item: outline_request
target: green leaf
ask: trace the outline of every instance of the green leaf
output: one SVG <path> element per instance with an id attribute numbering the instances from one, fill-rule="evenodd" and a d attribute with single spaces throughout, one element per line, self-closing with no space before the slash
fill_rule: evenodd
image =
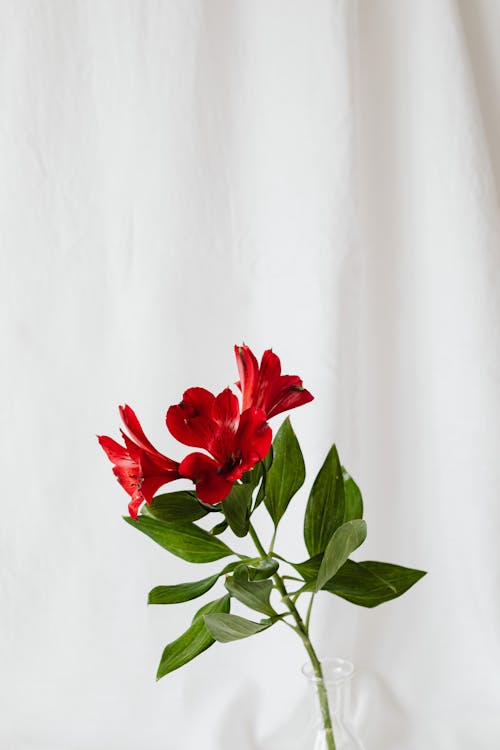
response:
<path id="1" fill-rule="evenodd" d="M 262 462 L 259 461 L 251 470 L 244 473 L 242 477 L 242 482 L 245 484 L 250 484 L 254 489 L 258 485 L 261 480 L 262 476 L 263 470 Z"/>
<path id="2" fill-rule="evenodd" d="M 273 446 L 271 445 L 269 450 L 262 462 L 261 462 L 263 466 L 264 474 L 268 472 L 270 469 L 272 465 L 274 456 L 273 453 Z"/>
<path id="3" fill-rule="evenodd" d="M 200 581 L 167 586 L 157 586 L 150 591 L 148 597 L 148 604 L 171 604 L 185 602 L 196 598 L 202 595 L 211 589 L 215 584 L 219 578 L 219 574 L 200 580 Z"/>
<path id="4" fill-rule="evenodd" d="M 257 567 L 248 566 L 250 580 L 255 581 L 267 579 L 273 576 L 277 571 L 279 567 L 278 561 L 273 558 L 265 558 L 259 561 Z"/>
<path id="5" fill-rule="evenodd" d="M 291 499 L 305 481 L 305 468 L 301 450 L 288 417 L 281 426 L 273 442 L 273 463 L 267 474 L 264 501 L 276 527 L 285 512 Z"/>
<path id="6" fill-rule="evenodd" d="M 301 563 L 292 563 L 292 565 L 306 582 L 316 581 L 317 577 L 323 558 L 323 554 L 319 554 Z"/>
<path id="7" fill-rule="evenodd" d="M 234 553 L 227 545 L 215 536 L 191 523 L 174 524 L 165 522 L 145 516 L 139 516 L 136 521 L 129 517 L 124 517 L 125 521 L 138 530 L 150 537 L 161 546 L 173 554 L 187 561 L 199 563 L 214 561 Z"/>
<path id="8" fill-rule="evenodd" d="M 210 534 L 215 535 L 219 535 L 225 531 L 228 527 L 228 524 L 226 520 L 223 520 L 210 529 Z"/>
<path id="9" fill-rule="evenodd" d="M 326 548 L 323 559 L 320 566 L 317 578 L 316 590 L 321 589 L 327 581 L 332 578 L 346 561 L 351 553 L 360 546 L 366 537 L 366 521 L 358 519 L 346 523 L 339 527 L 334 533 Z"/>
<path id="10" fill-rule="evenodd" d="M 422 571 L 388 563 L 371 561 L 359 562 L 347 560 L 334 577 L 324 584 L 323 589 L 358 605 L 371 608 L 396 598 L 404 593 L 427 573 Z"/>
<path id="11" fill-rule="evenodd" d="M 344 491 L 345 501 L 344 522 L 356 519 L 361 519 L 363 516 L 363 504 L 361 492 L 358 486 L 344 467 L 342 467 L 342 471 Z"/>
<path id="12" fill-rule="evenodd" d="M 226 588 L 231 596 L 237 599 L 248 607 L 263 614 L 275 617 L 276 613 L 269 600 L 273 585 L 270 579 L 255 581 L 249 580 L 249 568 L 245 565 L 239 565 L 235 570 L 233 576 L 227 578 L 225 582 Z"/>
<path id="13" fill-rule="evenodd" d="M 214 613 L 228 613 L 230 608 L 230 597 L 227 595 L 222 598 L 209 603 L 200 609 L 194 617 L 191 625 L 186 632 L 177 639 L 165 647 L 160 662 L 157 673 L 157 680 L 169 673 L 179 668 L 196 657 L 214 643 L 214 639 L 207 630 L 203 616 L 210 616 Z"/>
<path id="14" fill-rule="evenodd" d="M 151 505 L 142 505 L 141 514 L 153 517 L 169 523 L 184 523 L 198 520 L 207 515 L 208 510 L 203 507 L 194 492 L 188 491 L 179 491 L 159 495 L 152 498 Z"/>
<path id="15" fill-rule="evenodd" d="M 212 588 L 221 576 L 233 571 L 240 563 L 234 562 L 226 566 L 221 572 L 203 579 L 199 581 L 167 586 L 158 586 L 152 589 L 148 596 L 148 604 L 170 604 L 179 603 L 194 599 L 202 595 Z"/>
<path id="16" fill-rule="evenodd" d="M 250 517 L 250 512 L 253 488 L 252 484 L 234 484 L 230 493 L 222 503 L 222 510 L 225 516 L 226 520 L 234 534 L 239 537 L 244 537 L 248 533 Z"/>
<path id="17" fill-rule="evenodd" d="M 273 450 L 272 445 L 268 452 L 263 460 L 260 464 L 262 471 L 262 477 L 255 501 L 253 511 L 263 502 L 265 495 L 265 491 L 267 474 L 272 464 L 273 460 Z"/>
<path id="18" fill-rule="evenodd" d="M 266 629 L 273 624 L 273 620 L 268 620 L 258 623 L 246 619 L 239 616 L 228 614 L 206 614 L 204 617 L 207 629 L 214 639 L 222 643 L 226 643 L 232 641 L 248 637 Z"/>
<path id="19" fill-rule="evenodd" d="M 309 555 L 314 556 L 323 552 L 335 530 L 341 526 L 344 520 L 345 506 L 344 487 L 340 462 L 336 447 L 334 444 L 328 454 L 313 484 L 306 509 L 304 520 L 304 538 Z"/>

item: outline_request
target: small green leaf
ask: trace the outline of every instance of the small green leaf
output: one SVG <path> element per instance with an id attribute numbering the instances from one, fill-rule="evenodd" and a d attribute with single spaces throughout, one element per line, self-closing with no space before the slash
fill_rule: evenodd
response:
<path id="1" fill-rule="evenodd" d="M 249 580 L 249 571 L 247 565 L 239 565 L 235 570 L 233 576 L 227 578 L 225 582 L 226 588 L 231 596 L 237 599 L 248 607 L 265 615 L 274 616 L 276 613 L 269 600 L 273 585 L 269 579 L 257 581 L 253 581 Z"/>
<path id="2" fill-rule="evenodd" d="M 273 620 L 267 620 L 257 623 L 235 615 L 225 614 L 206 614 L 204 617 L 207 629 L 214 639 L 222 643 L 226 643 L 232 641 L 248 637 L 266 629 L 273 624 Z"/>
<path id="3" fill-rule="evenodd" d="M 242 477 L 242 482 L 245 484 L 250 484 L 254 489 L 258 485 L 261 480 L 262 476 L 263 470 L 262 462 L 259 461 L 251 470 L 244 473 Z"/>
<path id="4" fill-rule="evenodd" d="M 344 467 L 342 467 L 343 484 L 344 488 L 345 504 L 344 518 L 343 522 L 356 519 L 361 519 L 363 516 L 363 504 L 361 492 L 358 486 Z"/>
<path id="5" fill-rule="evenodd" d="M 228 527 L 228 524 L 226 520 L 223 520 L 210 529 L 210 534 L 217 536 L 224 532 Z"/>
<path id="6" fill-rule="evenodd" d="M 267 474 L 272 464 L 273 460 L 273 450 L 272 445 L 268 452 L 263 460 L 260 464 L 262 471 L 262 476 L 260 484 L 255 501 L 253 509 L 254 510 L 263 502 L 265 495 L 265 490 Z"/>
<path id="7" fill-rule="evenodd" d="M 167 586 L 158 586 L 151 590 L 148 596 L 148 604 L 170 604 L 179 603 L 194 599 L 202 595 L 212 588 L 221 576 L 233 571 L 240 563 L 234 562 L 226 566 L 221 572 L 203 579 L 199 581 Z"/>
<path id="8" fill-rule="evenodd" d="M 272 558 L 265 558 L 259 561 L 257 567 L 248 566 L 250 580 L 255 581 L 267 579 L 273 576 L 277 571 L 279 567 L 278 561 Z"/>
<path id="9" fill-rule="evenodd" d="M 326 548 L 322 562 L 318 573 L 316 586 L 317 590 L 321 589 L 327 581 L 332 578 L 346 561 L 351 553 L 360 546 L 366 537 L 366 522 L 360 519 L 357 519 L 346 523 L 339 527 L 334 533 Z"/>
<path id="10" fill-rule="evenodd" d="M 302 452 L 288 417 L 281 426 L 273 442 L 273 463 L 267 474 L 266 481 L 264 502 L 276 527 L 285 512 L 291 499 L 302 485 L 305 479 L 305 467 Z"/>
<path id="11" fill-rule="evenodd" d="M 144 504 L 141 510 L 141 514 L 153 517 L 169 523 L 182 523 L 196 521 L 207 515 L 208 510 L 204 508 L 198 499 L 195 493 L 190 491 L 177 491 L 163 494 L 153 497 L 150 505 Z"/>
<path id="12" fill-rule="evenodd" d="M 205 624 L 204 617 L 216 613 L 228 613 L 230 609 L 230 597 L 227 595 L 200 608 L 194 617 L 191 625 L 186 632 L 177 639 L 165 647 L 160 662 L 157 673 L 157 680 L 169 673 L 179 668 L 196 657 L 214 643 L 214 639 L 208 631 Z"/>
<path id="13" fill-rule="evenodd" d="M 344 487 L 340 462 L 336 447 L 334 444 L 328 454 L 313 484 L 306 509 L 304 520 L 304 538 L 309 555 L 314 556 L 323 552 L 335 530 L 340 527 L 344 520 L 345 504 Z"/>
<path id="14" fill-rule="evenodd" d="M 150 591 L 148 597 L 148 604 L 171 604 L 185 602 L 196 598 L 202 595 L 211 589 L 220 577 L 217 573 L 216 575 L 194 582 L 168 586 L 157 586 Z"/>
<path id="15" fill-rule="evenodd" d="M 192 523 L 168 523 L 145 516 L 139 516 L 136 521 L 129 517 L 124 517 L 125 521 L 138 530 L 150 537 L 161 546 L 173 554 L 187 561 L 200 563 L 214 561 L 234 553 L 224 542 Z"/>
<path id="16" fill-rule="evenodd" d="M 234 534 L 239 537 L 243 537 L 248 533 L 250 516 L 250 510 L 252 498 L 253 486 L 250 484 L 234 484 L 230 493 L 222 503 L 222 510 L 225 516 L 226 520 Z"/>
<path id="17" fill-rule="evenodd" d="M 422 571 L 388 563 L 371 561 L 359 562 L 347 560 L 334 577 L 324 584 L 323 589 L 358 605 L 366 607 L 374 607 L 398 597 L 404 593 L 427 573 Z"/>

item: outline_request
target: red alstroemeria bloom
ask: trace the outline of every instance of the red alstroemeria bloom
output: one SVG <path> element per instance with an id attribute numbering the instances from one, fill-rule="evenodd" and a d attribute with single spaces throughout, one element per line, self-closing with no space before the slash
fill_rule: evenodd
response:
<path id="1" fill-rule="evenodd" d="M 240 413 L 238 398 L 227 388 L 217 396 L 202 388 L 191 388 L 186 391 L 181 402 L 169 408 L 166 419 L 168 429 L 175 438 L 186 445 L 206 450 L 210 455 L 199 452 L 190 453 L 179 465 L 179 474 L 195 482 L 197 495 L 202 502 L 213 505 L 225 499 L 232 489 L 233 483 L 239 479 L 268 453 L 272 439 L 272 430 L 267 424 L 264 411 L 252 407 Z"/>
<path id="2" fill-rule="evenodd" d="M 114 466 L 113 471 L 121 485 L 132 498 L 128 506 L 130 516 L 136 520 L 140 506 L 145 500 L 149 505 L 155 492 L 163 485 L 176 479 L 180 478 L 178 463 L 158 452 L 146 437 L 134 412 L 128 405 L 118 407 L 122 420 L 129 434 L 128 435 L 121 431 L 125 446 L 106 436 L 98 436 L 99 443 Z"/>
<path id="3" fill-rule="evenodd" d="M 280 359 L 270 350 L 266 350 L 262 357 L 260 368 L 256 357 L 247 345 L 234 346 L 240 379 L 237 385 L 242 392 L 243 401 L 242 410 L 253 407 L 263 410 L 268 419 L 280 413 L 310 402 L 314 398 L 310 392 L 303 388 L 302 381 L 297 375 L 282 375 Z"/>

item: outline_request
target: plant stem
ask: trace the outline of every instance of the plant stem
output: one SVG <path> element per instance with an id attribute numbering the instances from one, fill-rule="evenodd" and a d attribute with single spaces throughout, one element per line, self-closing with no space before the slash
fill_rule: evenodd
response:
<path id="1" fill-rule="evenodd" d="M 255 529 L 250 522 L 249 528 L 249 532 L 251 537 L 254 542 L 257 549 L 263 558 L 267 557 L 267 553 L 262 545 L 258 536 Z"/>
<path id="2" fill-rule="evenodd" d="M 283 580 L 280 575 L 276 573 L 273 577 L 275 583 L 282 596 L 282 599 L 296 623 L 295 629 L 302 641 L 310 659 L 317 682 L 316 685 L 325 735 L 327 750 L 336 750 L 329 705 L 327 689 L 325 685 L 321 664 L 309 638 L 308 627 L 304 622 L 294 603 L 291 599 Z M 258 551 L 264 557 L 268 556 L 259 539 L 254 527 L 250 523 L 249 532 L 251 537 L 255 544 Z"/>
<path id="3" fill-rule="evenodd" d="M 309 633 L 309 631 L 310 619 L 312 610 L 312 606 L 314 601 L 315 593 L 313 592 L 309 603 L 306 615 L 306 628 Z"/>
<path id="4" fill-rule="evenodd" d="M 271 540 L 269 549 L 268 556 L 271 556 L 272 555 L 276 537 L 277 529 L 277 527 L 275 527 Z"/>

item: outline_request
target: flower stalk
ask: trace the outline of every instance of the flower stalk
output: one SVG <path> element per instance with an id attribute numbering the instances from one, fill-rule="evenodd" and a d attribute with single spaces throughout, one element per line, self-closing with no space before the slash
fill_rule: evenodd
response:
<path id="1" fill-rule="evenodd" d="M 281 594 L 283 602 L 294 619 L 296 624 L 295 631 L 301 639 L 310 659 L 317 682 L 317 691 L 325 737 L 328 750 L 336 750 L 327 690 L 324 680 L 321 664 L 309 637 L 309 624 L 310 608 L 313 600 L 312 596 L 305 624 L 296 606 L 290 597 L 282 577 L 277 572 L 273 577 L 276 587 Z M 250 522 L 249 529 L 250 535 L 263 560 L 268 556 L 253 526 Z M 273 543 L 276 535 L 276 529 L 273 535 Z"/>

